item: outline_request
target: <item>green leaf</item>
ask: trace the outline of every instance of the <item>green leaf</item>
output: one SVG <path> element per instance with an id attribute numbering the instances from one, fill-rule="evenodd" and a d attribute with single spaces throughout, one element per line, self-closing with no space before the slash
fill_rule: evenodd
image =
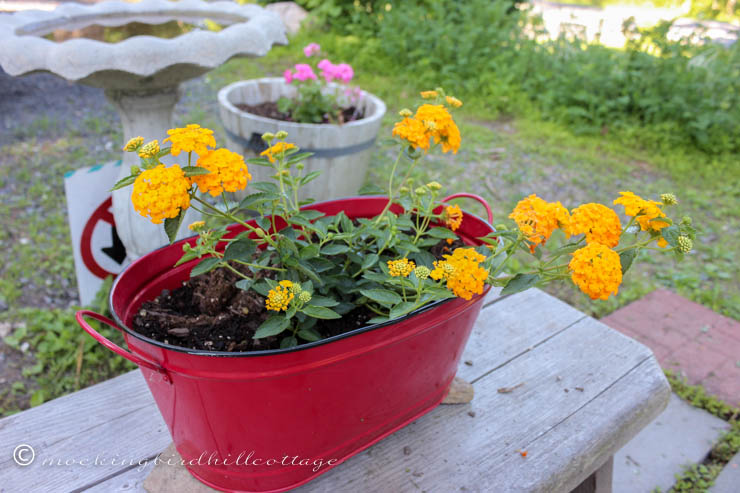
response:
<path id="1" fill-rule="evenodd" d="M 398 318 L 407 314 L 416 308 L 416 304 L 412 302 L 402 302 L 392 308 L 390 312 L 389 316 L 390 320 Z"/>
<path id="2" fill-rule="evenodd" d="M 400 250 L 405 250 L 409 252 L 420 252 L 419 248 L 411 242 L 410 241 L 402 240 L 397 243 L 397 248 Z"/>
<path id="3" fill-rule="evenodd" d="M 301 249 L 299 254 L 301 259 L 307 259 L 317 257 L 319 253 L 319 249 L 318 245 L 314 244 L 310 244 Z"/>
<path id="4" fill-rule="evenodd" d="M 312 328 L 308 328 L 306 329 L 302 329 L 298 331 L 297 335 L 301 338 L 307 341 L 312 342 L 317 341 L 322 339 L 321 335 Z"/>
<path id="5" fill-rule="evenodd" d="M 301 259 L 296 263 L 295 267 L 312 280 L 316 282 L 317 284 L 322 285 L 322 280 L 316 273 L 311 265 L 305 260 Z"/>
<path id="6" fill-rule="evenodd" d="M 371 255 L 366 255 L 363 259 L 361 266 L 361 270 L 365 270 L 371 267 L 377 263 L 380 257 L 376 254 L 369 254 Z"/>
<path id="7" fill-rule="evenodd" d="M 278 315 L 272 315 L 260 325 L 253 337 L 254 340 L 279 334 L 285 330 L 290 324 L 289 320 L 282 316 Z"/>
<path id="8" fill-rule="evenodd" d="M 312 171 L 302 178 L 300 184 L 304 185 L 317 178 L 322 173 L 319 171 Z"/>
<path id="9" fill-rule="evenodd" d="M 242 290 L 247 291 L 251 288 L 254 283 L 254 279 L 241 279 L 235 283 L 235 287 Z"/>
<path id="10" fill-rule="evenodd" d="M 325 255 L 336 255 L 348 252 L 350 248 L 346 245 L 340 244 L 330 244 L 325 246 L 321 249 L 321 253 Z"/>
<path id="11" fill-rule="evenodd" d="M 501 293 L 502 296 L 512 294 L 526 290 L 536 285 L 540 278 L 539 274 L 517 274 L 506 284 Z"/>
<path id="12" fill-rule="evenodd" d="M 619 254 L 622 272 L 623 276 L 631 266 L 635 258 L 637 253 L 637 249 L 633 248 L 622 251 Z"/>
<path id="13" fill-rule="evenodd" d="M 333 299 L 328 297 L 318 296 L 313 296 L 309 304 L 314 306 L 331 307 L 336 306 L 340 303 Z"/>
<path id="14" fill-rule="evenodd" d="M 255 205 L 268 201 L 279 200 L 280 196 L 274 193 L 261 192 L 257 192 L 244 197 L 238 205 L 238 209 L 247 209 Z"/>
<path id="15" fill-rule="evenodd" d="M 250 184 L 250 187 L 265 192 L 277 194 L 280 194 L 280 190 L 276 184 L 271 182 L 255 182 Z"/>
<path id="16" fill-rule="evenodd" d="M 252 288 L 254 291 L 263 296 L 268 296 L 268 294 L 271 288 L 269 284 L 265 281 L 262 281 L 255 283 Z"/>
<path id="17" fill-rule="evenodd" d="M 204 259 L 194 267 L 191 271 L 190 276 L 193 277 L 206 273 L 216 268 L 221 261 L 221 259 L 214 257 L 209 257 Z"/>
<path id="18" fill-rule="evenodd" d="M 389 290 L 381 289 L 367 289 L 365 290 L 360 290 L 360 293 L 364 296 L 383 305 L 387 305 L 389 306 L 398 304 L 402 301 L 401 296 L 394 292 Z"/>
<path id="19" fill-rule="evenodd" d="M 554 256 L 572 253 L 579 249 L 583 247 L 583 244 L 577 243 L 569 243 L 558 248 L 553 251 L 552 254 Z"/>
<path id="20" fill-rule="evenodd" d="M 132 184 L 134 183 L 137 177 L 138 176 L 132 175 L 129 176 L 124 178 L 115 183 L 115 185 L 111 188 L 111 192 L 122 188 Z"/>
<path id="21" fill-rule="evenodd" d="M 385 190 L 378 186 L 373 184 L 367 184 L 360 188 L 358 192 L 359 195 L 385 195 Z"/>
<path id="22" fill-rule="evenodd" d="M 282 339 L 280 343 L 280 347 L 281 349 L 294 347 L 298 345 L 298 341 L 295 337 L 291 335 L 292 336 L 287 336 Z"/>
<path id="23" fill-rule="evenodd" d="M 312 156 L 314 154 L 310 152 L 299 152 L 289 156 L 291 157 L 287 160 L 287 164 L 293 164 L 308 158 Z"/>
<path id="24" fill-rule="evenodd" d="M 301 311 L 307 315 L 314 318 L 325 319 L 334 319 L 341 318 L 341 315 L 330 309 L 326 307 L 309 305 L 304 307 Z"/>
<path id="25" fill-rule="evenodd" d="M 267 217 L 260 217 L 256 219 L 256 221 L 257 225 L 265 231 L 269 231 L 271 227 L 271 223 L 269 218 Z"/>
<path id="26" fill-rule="evenodd" d="M 664 239 L 673 247 L 678 247 L 678 238 L 680 235 L 680 231 L 678 226 L 672 225 L 661 230 L 661 233 Z"/>
<path id="27" fill-rule="evenodd" d="M 199 255 L 196 251 L 192 250 L 189 250 L 176 262 L 175 267 L 194 259 L 198 257 Z"/>
<path id="28" fill-rule="evenodd" d="M 187 178 L 193 176 L 210 174 L 209 170 L 205 168 L 197 166 L 186 166 L 182 168 L 182 170 Z"/>
<path id="29" fill-rule="evenodd" d="M 435 227 L 426 231 L 425 234 L 432 237 L 442 239 L 453 239 L 453 240 L 458 238 L 457 234 L 446 228 L 442 227 Z"/>
<path id="30" fill-rule="evenodd" d="M 164 228 L 169 240 L 170 244 L 174 243 L 179 229 L 182 223 L 185 213 L 182 209 L 179 214 L 174 218 L 165 218 L 164 223 Z"/>
<path id="31" fill-rule="evenodd" d="M 386 317 L 376 316 L 378 317 L 374 317 L 369 320 L 368 319 L 368 324 L 375 324 L 387 322 L 389 319 Z"/>
<path id="32" fill-rule="evenodd" d="M 325 214 L 319 211 L 310 209 L 300 211 L 300 215 L 310 221 L 312 221 L 325 216 Z"/>
<path id="33" fill-rule="evenodd" d="M 257 246 L 255 242 L 247 238 L 240 238 L 239 240 L 230 242 L 225 250 L 223 260 L 227 261 L 230 260 L 235 260 L 250 261 L 256 251 Z"/>

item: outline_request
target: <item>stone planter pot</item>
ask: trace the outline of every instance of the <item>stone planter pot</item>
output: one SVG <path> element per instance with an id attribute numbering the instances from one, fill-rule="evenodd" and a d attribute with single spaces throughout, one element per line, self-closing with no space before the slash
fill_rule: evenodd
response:
<path id="1" fill-rule="evenodd" d="M 313 152 L 313 156 L 305 161 L 305 173 L 320 171 L 322 175 L 302 188 L 302 198 L 310 197 L 320 201 L 355 195 L 364 182 L 372 151 L 386 107 L 382 100 L 371 94 L 363 91 L 360 104 L 366 114 L 363 119 L 342 124 L 305 124 L 282 121 L 251 114 L 236 108 L 237 103 L 253 105 L 269 101 L 276 101 L 282 97 L 294 97 L 296 93 L 295 87 L 285 83 L 282 78 L 262 78 L 233 83 L 220 90 L 218 96 L 221 118 L 227 133 L 229 148 L 248 157 L 256 156 L 267 147 L 260 137 L 266 132 L 275 133 L 282 129 L 289 133 L 288 141 L 296 144 L 302 151 Z M 251 165 L 250 171 L 255 181 L 270 181 L 271 169 Z"/>

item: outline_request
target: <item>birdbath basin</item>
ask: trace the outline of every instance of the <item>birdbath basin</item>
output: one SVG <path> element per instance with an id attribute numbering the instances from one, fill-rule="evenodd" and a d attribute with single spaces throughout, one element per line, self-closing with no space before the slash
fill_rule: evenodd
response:
<path id="1" fill-rule="evenodd" d="M 49 72 L 71 81 L 102 88 L 107 98 L 119 112 L 123 127 L 124 141 L 140 135 L 148 139 L 165 139 L 167 129 L 173 128 L 173 110 L 180 96 L 180 83 L 203 74 L 237 56 L 264 56 L 274 44 L 286 44 L 285 27 L 279 16 L 256 5 L 241 5 L 231 2 L 204 2 L 200 0 L 149 0 L 138 3 L 113 1 L 87 5 L 66 3 L 51 11 L 23 11 L 0 17 L 0 65 L 9 75 L 16 76 L 37 72 Z M 131 189 L 127 187 L 113 193 L 113 206 L 117 232 L 126 247 L 129 258 L 134 259 L 166 243 L 167 239 L 160 226 L 152 224 L 133 210 L 130 199 Z M 121 178 L 129 175 L 131 165 L 138 165 L 138 156 L 124 152 Z"/>

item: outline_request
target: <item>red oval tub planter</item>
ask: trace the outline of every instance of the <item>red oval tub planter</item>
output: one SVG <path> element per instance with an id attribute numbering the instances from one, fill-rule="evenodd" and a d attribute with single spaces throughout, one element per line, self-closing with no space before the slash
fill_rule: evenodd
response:
<path id="1" fill-rule="evenodd" d="M 143 302 L 155 298 L 162 290 L 178 288 L 199 260 L 172 267 L 182 254 L 183 243 L 196 241 L 191 237 L 152 252 L 134 262 L 119 275 L 111 291 L 110 307 L 116 322 L 88 311 L 78 312 L 77 319 L 83 328 L 106 347 L 138 364 L 189 472 L 206 485 L 225 491 L 280 492 L 302 485 L 435 408 L 443 399 L 455 375 L 460 357 L 490 286 L 470 300 L 459 298 L 436 302 L 399 319 L 366 327 L 289 349 L 235 353 L 190 350 L 152 340 L 130 329 L 133 317 Z M 387 202 L 387 197 L 359 197 L 322 202 L 306 206 L 332 216 L 343 210 L 350 218 L 373 217 L 381 212 Z M 467 213 L 457 233 L 466 244 L 478 245 L 478 239 L 494 230 L 488 222 Z M 89 316 L 122 330 L 129 351 L 120 348 L 97 333 L 83 318 Z M 241 226 L 231 226 L 232 235 L 243 231 Z M 459 193 L 447 199 L 463 196 L 478 198 L 491 211 L 479 197 Z"/>

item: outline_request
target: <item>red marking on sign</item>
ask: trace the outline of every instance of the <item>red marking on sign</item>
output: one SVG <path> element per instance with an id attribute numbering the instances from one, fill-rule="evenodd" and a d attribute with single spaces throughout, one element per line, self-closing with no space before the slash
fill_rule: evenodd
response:
<path id="1" fill-rule="evenodd" d="M 92 250 L 92 237 L 94 229 L 98 222 L 102 221 L 114 226 L 114 218 L 109 209 L 112 207 L 112 197 L 108 197 L 93 213 L 88 220 L 83 230 L 80 242 L 81 254 L 83 262 L 87 268 L 92 274 L 101 279 L 105 279 L 109 276 L 115 277 L 117 274 L 109 272 L 98 264 L 93 255 Z"/>

